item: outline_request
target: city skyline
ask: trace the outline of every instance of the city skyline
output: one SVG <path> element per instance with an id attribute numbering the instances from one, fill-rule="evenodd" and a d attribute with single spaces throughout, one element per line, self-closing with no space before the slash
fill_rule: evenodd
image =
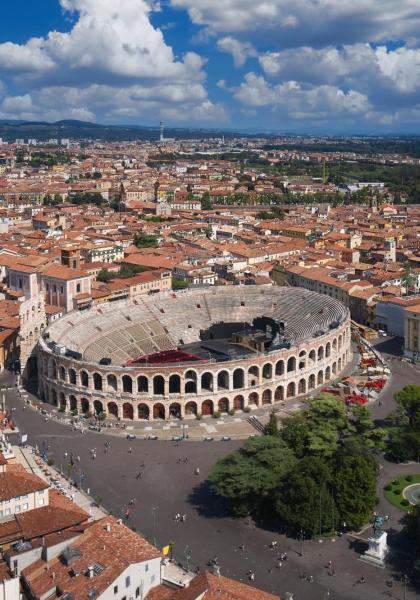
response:
<path id="1" fill-rule="evenodd" d="M 307 0 L 272 0 L 256 3 L 245 0 L 212 1 L 208 0 L 120 0 L 117 10 L 111 0 L 45 0 L 40 7 L 26 0 L 20 0 L 3 10 L 0 32 L 0 119 L 48 120 L 73 119 L 113 124 L 155 125 L 162 119 L 169 126 L 316 133 L 417 134 L 420 114 L 420 11 L 414 0 L 404 0 L 399 3 L 359 0 L 355 2 L 332 0 L 318 3 Z"/>

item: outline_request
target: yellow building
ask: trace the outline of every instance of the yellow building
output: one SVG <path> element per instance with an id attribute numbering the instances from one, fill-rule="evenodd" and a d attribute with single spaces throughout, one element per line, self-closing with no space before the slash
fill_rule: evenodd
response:
<path id="1" fill-rule="evenodd" d="M 420 361 L 420 303 L 406 309 L 405 322 L 405 341 L 404 354 L 409 357 L 414 359 Z"/>

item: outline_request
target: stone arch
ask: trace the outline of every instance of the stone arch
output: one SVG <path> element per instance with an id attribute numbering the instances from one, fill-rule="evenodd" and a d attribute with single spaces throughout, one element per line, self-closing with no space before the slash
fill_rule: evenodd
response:
<path id="1" fill-rule="evenodd" d="M 244 399 L 243 395 L 236 395 L 233 401 L 233 409 L 236 410 L 243 410 L 244 408 Z"/>
<path id="2" fill-rule="evenodd" d="M 164 395 L 165 391 L 165 381 L 163 376 L 161 375 L 155 375 L 153 379 L 153 394 L 156 395 Z"/>
<path id="3" fill-rule="evenodd" d="M 175 402 L 176 403 L 171 403 L 169 407 L 169 417 L 172 418 L 181 418 L 181 406 L 179 403 Z"/>
<path id="4" fill-rule="evenodd" d="M 93 405 L 94 410 L 94 414 L 98 416 L 104 412 L 102 402 L 98 400 L 94 400 Z"/>
<path id="5" fill-rule="evenodd" d="M 328 366 L 325 371 L 325 381 L 329 381 L 331 378 L 331 370 L 329 366 Z"/>
<path id="6" fill-rule="evenodd" d="M 84 398 L 82 398 L 81 401 L 81 410 L 83 414 L 90 412 L 90 404 L 88 399 Z"/>
<path id="7" fill-rule="evenodd" d="M 54 406 L 58 406 L 58 400 L 57 393 L 55 389 L 56 388 L 51 388 L 51 402 Z"/>
<path id="8" fill-rule="evenodd" d="M 322 346 L 321 345 L 318 349 L 318 361 L 320 361 L 324 359 L 324 347 Z"/>
<path id="9" fill-rule="evenodd" d="M 241 389 L 245 387 L 245 373 L 243 369 L 242 368 L 238 368 L 233 371 L 233 375 L 232 379 L 233 383 L 233 389 Z"/>
<path id="10" fill-rule="evenodd" d="M 61 380 L 65 380 L 66 376 L 66 371 L 64 367 L 65 366 L 60 366 L 59 369 L 59 377 Z"/>
<path id="11" fill-rule="evenodd" d="M 311 374 L 308 379 L 308 389 L 310 390 L 315 389 L 316 385 L 316 379 L 315 374 Z"/>
<path id="12" fill-rule="evenodd" d="M 70 385 L 71 384 L 76 385 L 77 379 L 76 373 L 75 369 L 71 368 L 70 368 L 68 372 Z"/>
<path id="13" fill-rule="evenodd" d="M 298 383 L 298 395 L 300 395 L 306 393 L 306 380 L 303 378 L 301 378 Z"/>
<path id="14" fill-rule="evenodd" d="M 331 356 L 331 344 L 329 341 L 326 345 L 325 352 L 325 357 L 327 358 Z"/>
<path id="15" fill-rule="evenodd" d="M 133 420 L 134 418 L 134 412 L 133 405 L 129 402 L 125 402 L 122 407 L 122 418 L 126 420 Z"/>
<path id="16" fill-rule="evenodd" d="M 316 362 L 316 352 L 313 348 L 309 353 L 308 357 L 309 359 L 312 363 Z"/>
<path id="17" fill-rule="evenodd" d="M 122 380 L 123 392 L 132 394 L 133 390 L 133 381 L 131 376 L 127 375 L 123 375 Z"/>
<path id="18" fill-rule="evenodd" d="M 117 419 L 118 419 L 118 405 L 114 402 L 108 402 L 107 407 L 108 416 L 111 416 Z"/>
<path id="19" fill-rule="evenodd" d="M 276 402 L 285 400 L 284 399 L 284 390 L 283 386 L 278 386 L 275 391 L 275 394 L 274 398 Z"/>
<path id="20" fill-rule="evenodd" d="M 118 384 L 117 377 L 113 374 L 108 374 L 107 377 L 107 384 L 108 390 L 115 391 L 119 390 L 118 389 Z"/>
<path id="21" fill-rule="evenodd" d="M 340 357 L 338 360 L 338 371 L 340 372 L 342 369 L 342 360 Z"/>
<path id="22" fill-rule="evenodd" d="M 219 412 L 226 413 L 229 411 L 229 399 L 225 397 L 222 397 L 218 402 L 218 408 Z"/>
<path id="23" fill-rule="evenodd" d="M 74 395 L 70 395 L 69 398 L 70 411 L 74 411 L 78 410 L 77 400 L 75 396 Z"/>
<path id="24" fill-rule="evenodd" d="M 197 415 L 197 403 L 194 401 L 190 401 L 186 403 L 185 408 L 185 414 L 188 415 Z"/>
<path id="25" fill-rule="evenodd" d="M 171 374 L 169 378 L 169 394 L 180 394 L 181 392 L 181 379 L 179 375 L 177 374 Z"/>
<path id="26" fill-rule="evenodd" d="M 62 392 L 60 392 L 60 407 L 66 409 L 66 398 L 64 393 Z"/>
<path id="27" fill-rule="evenodd" d="M 139 420 L 147 420 L 149 419 L 150 411 L 149 406 L 146 404 L 142 403 L 138 405 L 137 410 L 137 416 Z"/>
<path id="28" fill-rule="evenodd" d="M 337 338 L 334 338 L 332 344 L 332 348 L 334 352 L 337 352 L 338 345 L 338 341 Z"/>
<path id="29" fill-rule="evenodd" d="M 198 379 L 196 371 L 190 369 L 185 372 L 185 394 L 197 394 L 197 379 Z"/>
<path id="30" fill-rule="evenodd" d="M 296 370 L 296 359 L 294 356 L 290 356 L 287 362 L 287 372 L 292 372 Z"/>
<path id="31" fill-rule="evenodd" d="M 141 375 L 137 377 L 137 388 L 139 393 L 147 393 L 149 390 L 149 385 L 148 378 L 145 376 Z"/>
<path id="32" fill-rule="evenodd" d="M 248 367 L 248 386 L 252 387 L 253 386 L 257 386 L 259 382 L 259 367 L 255 365 Z"/>
<path id="33" fill-rule="evenodd" d="M 317 384 L 318 386 L 323 384 L 324 380 L 324 375 L 322 370 L 321 369 L 318 373 L 317 378 Z"/>
<path id="34" fill-rule="evenodd" d="M 201 375 L 201 389 L 204 390 L 209 391 L 213 391 L 214 388 L 214 384 L 213 373 L 210 372 L 206 372 Z"/>
<path id="35" fill-rule="evenodd" d="M 270 363 L 265 363 L 263 366 L 262 371 L 262 375 L 263 379 L 266 379 L 271 380 L 273 377 L 273 365 Z"/>
<path id="36" fill-rule="evenodd" d="M 153 405 L 153 419 L 158 420 L 165 420 L 166 416 L 165 412 L 165 408 L 163 404 L 161 403 L 157 403 Z"/>
<path id="37" fill-rule="evenodd" d="M 258 406 L 259 402 L 259 397 L 258 393 L 254 392 L 253 392 L 249 394 L 248 401 L 248 405 L 251 405 Z"/>
<path id="38" fill-rule="evenodd" d="M 202 402 L 202 405 L 201 412 L 203 416 L 208 416 L 213 415 L 214 409 L 214 405 L 212 400 L 206 400 Z"/>
<path id="39" fill-rule="evenodd" d="M 332 365 L 332 374 L 335 375 L 336 375 L 337 371 L 337 364 L 335 361 Z"/>
<path id="40" fill-rule="evenodd" d="M 343 340 L 343 336 L 344 335 L 340 334 L 338 340 L 338 350 L 340 351 L 342 348 Z"/>
<path id="41" fill-rule="evenodd" d="M 217 381 L 218 389 L 224 389 L 228 390 L 230 389 L 229 382 L 229 373 L 227 370 L 223 370 L 218 373 L 217 377 Z"/>
<path id="42" fill-rule="evenodd" d="M 267 389 L 263 391 L 262 398 L 262 405 L 269 404 L 272 402 L 272 393 L 270 389 Z"/>
<path id="43" fill-rule="evenodd" d="M 290 382 L 287 387 L 287 398 L 293 398 L 296 394 L 296 387 L 294 382 Z"/>
<path id="44" fill-rule="evenodd" d="M 94 373 L 93 375 L 93 379 L 94 389 L 97 390 L 102 391 L 103 387 L 103 384 L 102 375 L 98 373 Z"/>
<path id="45" fill-rule="evenodd" d="M 277 376 L 280 376 L 284 374 L 284 360 L 281 359 L 276 362 L 275 372 Z"/>
<path id="46" fill-rule="evenodd" d="M 80 380 L 81 386 L 86 387 L 90 386 L 89 385 L 89 375 L 86 370 L 82 370 L 80 373 Z"/>

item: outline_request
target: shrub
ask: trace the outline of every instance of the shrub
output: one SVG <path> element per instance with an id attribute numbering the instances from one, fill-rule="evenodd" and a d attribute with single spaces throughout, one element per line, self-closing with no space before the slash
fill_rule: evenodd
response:
<path id="1" fill-rule="evenodd" d="M 393 493 L 396 495 L 400 495 L 402 491 L 400 488 L 395 488 L 397 489 L 394 489 Z"/>
<path id="2" fill-rule="evenodd" d="M 392 485 L 390 484 L 386 484 L 388 485 L 384 486 L 384 490 L 387 491 L 391 491 L 392 489 Z"/>
<path id="3" fill-rule="evenodd" d="M 392 484 L 395 485 L 399 484 L 398 483 L 398 481 L 399 480 L 396 479 L 392 480 Z"/>
<path id="4" fill-rule="evenodd" d="M 243 410 L 243 412 L 248 413 L 252 410 L 251 409 L 249 406 L 245 406 Z"/>
<path id="5" fill-rule="evenodd" d="M 403 499 L 401 502 L 401 505 L 404 506 L 409 506 L 409 501 L 407 499 Z"/>
<path id="6" fill-rule="evenodd" d="M 49 466 L 53 466 L 55 463 L 55 459 L 53 458 L 49 458 L 47 462 L 48 467 Z"/>
<path id="7" fill-rule="evenodd" d="M 197 413 L 196 415 L 196 419 L 199 420 L 203 419 L 202 418 L 202 414 L 201 413 Z"/>
<path id="8" fill-rule="evenodd" d="M 413 476 L 409 475 L 405 477 L 405 480 L 408 482 L 412 482 L 413 480 Z"/>
<path id="9" fill-rule="evenodd" d="M 66 410 L 64 405 L 61 405 L 58 412 L 62 413 L 66 412 L 64 411 Z"/>
<path id="10" fill-rule="evenodd" d="M 220 411 L 215 411 L 213 414 L 213 418 L 215 418 L 216 419 L 221 417 L 221 415 Z"/>
<path id="11" fill-rule="evenodd" d="M 76 416 L 78 415 L 78 411 L 77 409 L 73 409 L 71 412 L 72 416 Z"/>
<path id="12" fill-rule="evenodd" d="M 235 413 L 236 412 L 234 408 L 233 408 L 229 410 L 228 413 L 230 416 L 233 416 Z"/>

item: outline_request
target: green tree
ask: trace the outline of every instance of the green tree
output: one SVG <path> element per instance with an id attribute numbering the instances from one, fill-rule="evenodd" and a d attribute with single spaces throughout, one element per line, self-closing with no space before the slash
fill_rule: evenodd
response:
<path id="1" fill-rule="evenodd" d="M 264 436 L 248 439 L 241 448 L 217 462 L 209 478 L 211 486 L 215 493 L 228 501 L 231 512 L 236 516 L 245 516 L 263 511 L 266 505 L 272 504 L 274 495 L 285 473 L 292 468 L 296 460 L 292 452 L 279 437 L 269 436 Z"/>
<path id="2" fill-rule="evenodd" d="M 297 462 L 292 470 L 284 476 L 276 498 L 275 509 L 277 517 L 284 528 L 294 535 L 302 533 L 309 538 L 333 530 L 338 518 L 337 510 L 330 490 L 331 480 L 331 471 L 325 460 L 319 457 L 310 456 L 304 458 Z"/>
<path id="3" fill-rule="evenodd" d="M 174 290 L 174 291 L 188 288 L 189 286 L 188 282 L 187 282 L 175 277 L 173 277 L 172 280 L 172 290 Z"/>
<path id="4" fill-rule="evenodd" d="M 156 236 L 142 232 L 140 232 L 135 234 L 133 242 L 137 248 L 147 248 L 149 247 L 154 248 L 158 248 L 158 239 Z"/>
<path id="5" fill-rule="evenodd" d="M 268 423 L 267 424 L 264 429 L 264 433 L 265 435 L 278 436 L 279 432 L 277 418 L 273 410 L 270 414 Z"/>
<path id="6" fill-rule="evenodd" d="M 378 464 L 374 457 L 367 453 L 363 454 L 359 453 L 354 454 L 352 449 L 351 453 L 342 452 L 336 456 L 333 467 L 333 494 L 339 515 L 342 522 L 346 522 L 347 526 L 353 529 L 358 529 L 361 525 L 369 520 L 377 503 L 376 490 L 376 481 L 378 473 Z"/>
<path id="7" fill-rule="evenodd" d="M 97 281 L 106 283 L 115 278 L 115 273 L 110 272 L 107 268 L 102 268 L 98 273 L 96 279 Z"/>
<path id="8" fill-rule="evenodd" d="M 395 399 L 400 409 L 408 420 L 408 424 L 411 429 L 420 429 L 420 385 L 414 384 L 410 384 L 395 393 Z"/>
<path id="9" fill-rule="evenodd" d="M 414 288 L 417 278 L 416 274 L 413 271 L 411 266 L 408 260 L 403 266 L 401 274 L 401 282 L 406 291 L 407 294 Z"/>

